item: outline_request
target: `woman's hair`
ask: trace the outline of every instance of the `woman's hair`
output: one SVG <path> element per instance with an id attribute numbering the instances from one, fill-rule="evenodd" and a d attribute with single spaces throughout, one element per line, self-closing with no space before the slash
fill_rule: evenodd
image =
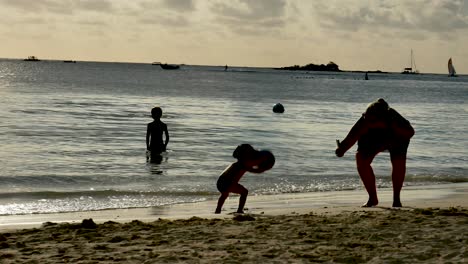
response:
<path id="1" fill-rule="evenodd" d="M 386 118 L 388 115 L 389 106 L 387 102 L 384 99 L 380 98 L 370 104 L 369 104 L 366 110 L 365 115 L 373 116 L 379 118 Z"/>
<path id="2" fill-rule="evenodd" d="M 237 147 L 233 153 L 233 157 L 239 160 L 241 160 L 247 157 L 251 156 L 251 154 L 256 150 L 249 144 L 242 144 L 238 146 Z"/>

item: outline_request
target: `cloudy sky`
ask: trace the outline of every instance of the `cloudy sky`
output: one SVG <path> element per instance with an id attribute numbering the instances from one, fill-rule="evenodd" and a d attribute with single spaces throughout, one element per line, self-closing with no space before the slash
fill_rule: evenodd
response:
<path id="1" fill-rule="evenodd" d="M 66 59 L 100 61 L 151 62 L 155 61 L 204 65 L 225 65 L 274 67 L 313 63 L 319 64 L 334 61 L 344 70 L 367 70 L 400 71 L 410 63 L 410 50 L 414 50 L 417 67 L 421 72 L 447 73 L 447 58 L 452 57 L 458 73 L 468 74 L 468 0 L 210 0 L 0 0 L 0 58 L 23 58 L 33 54 L 43 59 Z"/>

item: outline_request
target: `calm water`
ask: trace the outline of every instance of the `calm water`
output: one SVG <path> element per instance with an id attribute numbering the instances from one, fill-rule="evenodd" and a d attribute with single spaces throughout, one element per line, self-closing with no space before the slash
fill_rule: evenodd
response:
<path id="1" fill-rule="evenodd" d="M 362 189 L 354 164 L 354 147 L 341 159 L 334 157 L 335 139 L 342 139 L 369 103 L 380 96 L 411 121 L 416 130 L 409 152 L 407 185 L 424 185 L 452 182 L 468 182 L 468 103 L 468 77 L 449 78 L 444 75 L 369 74 L 370 80 L 364 82 L 362 73 L 322 73 L 288 72 L 257 68 L 231 68 L 225 73 L 223 67 L 184 66 L 178 71 L 166 71 L 148 64 L 104 63 L 80 62 L 71 65 L 56 61 L 26 62 L 15 60 L 0 60 L 0 191 L 0 215 L 75 211 L 154 206 L 216 199 L 218 195 L 215 184 L 218 175 L 233 159 L 230 154 L 239 143 L 251 143 L 255 148 L 272 150 L 276 157 L 275 167 L 262 175 L 247 174 L 241 181 L 253 195 Z M 156 105 L 163 107 L 163 120 L 168 126 L 172 140 L 161 164 L 146 163 L 145 144 L 146 123 L 151 122 L 150 109 Z M 391 187 L 389 153 L 383 153 L 373 162 L 380 187 Z M 285 114 L 274 114 L 271 106 L 280 101 L 286 108 Z"/>

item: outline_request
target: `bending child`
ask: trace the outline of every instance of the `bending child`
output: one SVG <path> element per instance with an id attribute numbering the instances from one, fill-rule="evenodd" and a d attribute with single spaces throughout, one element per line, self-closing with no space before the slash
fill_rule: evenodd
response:
<path id="1" fill-rule="evenodd" d="M 233 157 L 237 159 L 237 161 L 228 166 L 221 174 L 217 182 L 217 189 L 221 192 L 215 212 L 216 214 L 220 213 L 223 205 L 230 193 L 240 194 L 240 198 L 237 213 L 243 213 L 244 206 L 247 200 L 248 190 L 238 182 L 246 172 L 261 173 L 271 168 L 274 163 L 274 156 L 269 151 L 258 151 L 248 144 L 242 144 L 237 147 L 233 153 Z"/>

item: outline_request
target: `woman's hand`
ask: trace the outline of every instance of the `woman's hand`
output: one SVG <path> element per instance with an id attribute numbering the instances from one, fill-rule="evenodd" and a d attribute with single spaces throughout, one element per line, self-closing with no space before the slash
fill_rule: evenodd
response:
<path id="1" fill-rule="evenodd" d="M 346 151 L 345 151 L 339 147 L 335 150 L 335 153 L 338 158 L 339 157 L 343 157 Z"/>

